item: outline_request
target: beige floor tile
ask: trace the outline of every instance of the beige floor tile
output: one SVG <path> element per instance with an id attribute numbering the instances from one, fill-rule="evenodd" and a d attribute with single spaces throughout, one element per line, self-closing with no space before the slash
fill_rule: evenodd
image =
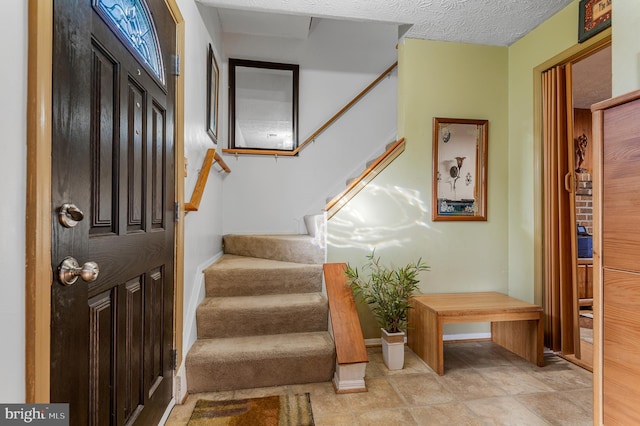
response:
<path id="1" fill-rule="evenodd" d="M 381 347 L 380 346 L 368 348 L 369 363 L 367 365 L 365 378 L 372 378 L 388 376 L 403 375 L 422 373 L 429 373 L 433 372 L 428 365 L 406 346 L 405 347 L 405 360 L 403 369 L 399 370 L 389 370 L 384 363 Z"/>
<path id="2" fill-rule="evenodd" d="M 348 394 L 346 394 L 350 407 L 354 412 L 398 407 L 403 403 L 399 396 L 386 378 L 374 378 L 366 381 L 368 392 Z"/>
<path id="3" fill-rule="evenodd" d="M 503 390 L 486 379 L 474 369 L 468 369 L 464 370 L 457 370 L 446 373 L 438 378 L 445 388 L 451 392 L 459 401 L 466 400 L 470 400 L 498 396 L 507 394 Z"/>
<path id="4" fill-rule="evenodd" d="M 453 343 L 446 343 L 444 355 L 445 365 L 447 362 L 447 356 L 453 354 L 465 364 L 474 368 L 492 367 L 499 366 L 507 366 L 512 365 L 511 359 L 513 354 L 497 345 L 490 342 L 467 342 L 461 343 L 455 342 Z"/>
<path id="5" fill-rule="evenodd" d="M 316 383 L 190 395 L 183 405 L 174 407 L 166 425 L 185 426 L 198 399 L 227 400 L 281 394 L 310 393 L 316 425 L 442 425 L 470 426 L 483 425 L 590 425 L 592 413 L 592 374 L 556 356 L 545 356 L 545 367 L 538 367 L 490 342 L 463 342 L 445 344 L 445 376 L 438 376 L 409 349 L 405 348 L 405 369 L 390 372 L 384 365 L 380 347 L 368 348 L 370 361 L 365 378 L 369 392 L 337 395 L 331 382 Z"/>
<path id="6" fill-rule="evenodd" d="M 433 405 L 425 407 L 417 407 L 410 409 L 419 426 L 449 426 L 453 425 L 460 426 L 483 426 L 481 420 L 477 417 L 462 403 L 445 404 Z"/>
<path id="7" fill-rule="evenodd" d="M 471 401 L 466 401 L 465 404 L 474 414 L 480 418 L 484 425 L 525 426 L 536 426 L 549 425 L 546 421 L 536 415 L 522 404 L 509 395 L 508 397 L 502 397 L 483 399 L 479 399 Z"/>
<path id="8" fill-rule="evenodd" d="M 589 413 L 593 413 L 593 393 L 592 389 L 584 389 L 586 390 L 570 391 L 563 392 L 564 396 L 569 399 Z"/>
<path id="9" fill-rule="evenodd" d="M 534 375 L 527 371 L 515 366 L 504 366 L 502 367 L 495 367 L 479 369 L 477 371 L 487 380 L 493 384 L 504 390 L 506 394 L 512 395 L 527 394 L 541 392 L 549 392 L 554 390 L 543 382 L 536 379 Z"/>
<path id="10" fill-rule="evenodd" d="M 544 367 L 536 370 L 532 370 L 532 375 L 538 380 L 544 383 L 556 391 L 565 391 L 587 389 L 592 389 L 593 378 L 591 373 L 578 367 L 572 366 L 569 362 L 564 361 L 565 365 L 554 365 L 553 368 L 548 369 Z"/>
<path id="11" fill-rule="evenodd" d="M 569 397 L 561 392 L 554 392 L 552 393 L 545 393 L 520 396 L 516 399 L 540 417 L 545 419 L 549 424 L 556 425 L 583 425 L 587 426 L 593 424 L 591 411 L 580 406 Z"/>
<path id="12" fill-rule="evenodd" d="M 400 408 L 396 408 L 394 409 L 390 409 L 366 411 L 358 413 L 355 416 L 358 425 L 374 426 L 375 425 L 385 426 L 396 425 L 417 425 L 417 422 L 416 422 L 408 409 Z"/>
<path id="13" fill-rule="evenodd" d="M 455 400 L 455 396 L 442 385 L 435 374 L 425 374 L 389 377 L 389 381 L 404 401 L 410 406 L 418 406 L 447 403 Z"/>
<path id="14" fill-rule="evenodd" d="M 350 414 L 350 408 L 346 394 L 336 394 L 333 385 L 329 382 L 306 385 L 295 385 L 290 388 L 292 393 L 297 394 L 309 392 L 314 416 L 324 416 L 340 414 Z"/>
<path id="15" fill-rule="evenodd" d="M 346 414 L 329 416 L 324 416 L 316 417 L 314 413 L 314 420 L 315 426 L 352 426 L 357 424 L 354 415 L 350 413 Z"/>

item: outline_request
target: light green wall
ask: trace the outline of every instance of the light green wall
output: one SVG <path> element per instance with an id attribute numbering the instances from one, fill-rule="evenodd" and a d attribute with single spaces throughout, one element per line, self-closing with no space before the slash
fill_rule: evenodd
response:
<path id="1" fill-rule="evenodd" d="M 606 30 L 582 44 L 577 44 L 578 0 L 572 3 L 508 48 L 417 40 L 407 40 L 399 46 L 398 134 L 407 138 L 407 150 L 329 222 L 329 262 L 349 262 L 355 266 L 363 264 L 365 254 L 375 247 L 382 257 L 398 264 L 421 256 L 433 269 L 422 275 L 421 291 L 431 293 L 496 290 L 530 302 L 542 303 L 541 147 L 539 113 L 534 110 L 541 70 L 564 61 L 610 36 L 612 31 Z M 433 116 L 465 118 L 485 118 L 489 120 L 488 222 L 484 223 L 432 222 L 431 217 L 431 142 L 432 120 Z M 640 46 L 634 32 L 640 23 L 640 4 L 635 0 L 616 0 L 612 15 L 626 15 L 613 21 L 614 86 L 620 94 L 640 87 Z M 366 307 L 359 306 L 366 338 L 378 337 L 379 333 Z M 482 332 L 484 326 L 461 325 L 444 330 L 449 334 Z M 616 75 L 616 67 L 631 71 L 624 75 Z"/>
<path id="2" fill-rule="evenodd" d="M 637 0 L 615 0 L 613 3 L 612 20 L 613 38 L 614 42 L 612 46 L 612 70 L 613 76 L 612 83 L 612 88 L 613 96 L 617 96 L 631 91 L 640 89 L 640 39 L 638 35 L 638 28 L 640 28 L 640 2 Z"/>
<path id="3" fill-rule="evenodd" d="M 399 137 L 406 137 L 406 151 L 399 157 L 329 222 L 329 261 L 348 262 L 357 267 L 364 263 L 365 255 L 373 249 L 386 261 L 398 265 L 422 257 L 432 268 L 421 275 L 421 291 L 428 293 L 479 291 L 497 291 L 506 293 L 508 289 L 508 180 L 508 137 L 507 48 L 409 39 L 399 46 L 399 131 Z M 489 119 L 488 222 L 435 222 L 431 221 L 432 149 L 432 118 L 437 117 Z M 366 339 L 379 337 L 379 330 L 369 316 L 361 312 Z M 462 328 L 448 327 L 445 334 L 487 332 L 486 326 L 467 326 Z"/>
<path id="4" fill-rule="evenodd" d="M 562 63 L 601 42 L 612 34 L 609 28 L 581 44 L 577 44 L 579 0 L 576 0 L 521 39 L 509 47 L 509 85 L 508 89 L 509 107 L 509 190 L 509 292 L 511 296 L 539 304 L 543 303 L 542 280 L 542 168 L 540 82 L 540 73 L 550 67 Z M 536 111 L 536 96 L 538 102 Z"/>
<path id="5" fill-rule="evenodd" d="M 536 181 L 540 181 L 540 156 L 541 150 L 539 142 L 534 143 L 534 68 L 577 43 L 578 13 L 578 1 L 576 0 L 509 48 L 509 101 L 509 152 L 508 157 L 509 205 L 509 295 L 532 302 L 541 303 L 541 282 L 534 283 L 534 272 L 541 273 L 534 270 L 535 240 L 541 243 L 541 231 L 535 223 L 536 209 L 540 209 L 540 194 L 535 194 Z"/>

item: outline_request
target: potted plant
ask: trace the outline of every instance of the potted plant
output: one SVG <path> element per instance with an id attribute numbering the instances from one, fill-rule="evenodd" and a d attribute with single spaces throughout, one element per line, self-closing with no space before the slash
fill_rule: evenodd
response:
<path id="1" fill-rule="evenodd" d="M 410 296 L 419 288 L 418 274 L 422 271 L 426 271 L 430 268 L 421 259 L 401 267 L 389 267 L 382 265 L 379 257 L 375 257 L 375 250 L 367 256 L 367 262 L 362 266 L 362 276 L 357 269 L 348 264 L 345 272 L 348 282 L 354 293 L 370 306 L 373 314 L 381 326 L 383 358 L 385 363 L 390 370 L 402 369 L 404 364 L 404 339 L 406 330 Z"/>

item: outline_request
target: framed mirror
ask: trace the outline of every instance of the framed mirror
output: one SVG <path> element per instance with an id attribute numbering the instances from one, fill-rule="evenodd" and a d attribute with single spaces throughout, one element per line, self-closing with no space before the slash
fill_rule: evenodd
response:
<path id="1" fill-rule="evenodd" d="M 244 60 L 229 58 L 229 125 L 230 149 L 244 149 L 294 151 L 298 145 L 298 93 L 299 65 Z"/>
<path id="2" fill-rule="evenodd" d="M 437 221 L 487 221 L 487 164 L 488 120 L 441 118 L 435 117 L 433 121 L 433 175 L 432 220 Z"/>

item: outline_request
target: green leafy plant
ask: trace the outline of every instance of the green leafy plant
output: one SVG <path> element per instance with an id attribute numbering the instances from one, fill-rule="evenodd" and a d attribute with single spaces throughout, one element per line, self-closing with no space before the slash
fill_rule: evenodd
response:
<path id="1" fill-rule="evenodd" d="M 348 282 L 356 296 L 358 296 L 369 305 L 374 316 L 378 321 L 381 327 L 390 333 L 406 331 L 407 313 L 410 307 L 409 298 L 419 287 L 419 280 L 417 279 L 419 272 L 430 270 L 428 266 L 420 260 L 410 263 L 402 267 L 387 267 L 381 264 L 380 258 L 375 256 L 375 250 L 367 256 L 367 261 L 362 268 L 362 276 L 357 269 L 348 264 L 345 272 Z"/>

